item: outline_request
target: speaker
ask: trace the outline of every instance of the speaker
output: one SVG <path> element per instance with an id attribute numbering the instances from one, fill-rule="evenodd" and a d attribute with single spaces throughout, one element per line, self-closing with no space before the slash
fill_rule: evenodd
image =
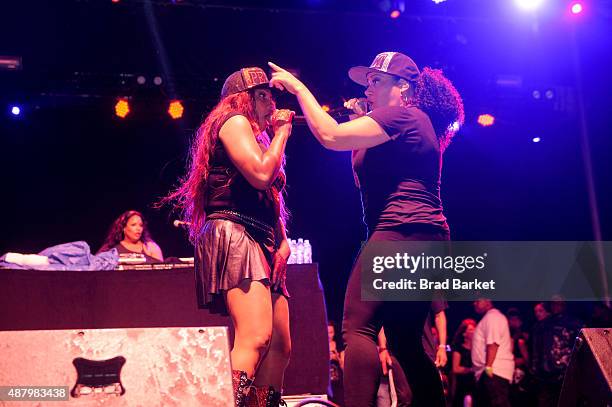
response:
<path id="1" fill-rule="evenodd" d="M 582 329 L 576 341 L 565 376 L 558 406 L 565 407 L 587 406 L 592 407 L 607 407 L 612 406 L 612 328 L 592 328 L 590 329 Z"/>
<path id="2" fill-rule="evenodd" d="M 224 406 L 233 405 L 233 396 L 227 327 L 209 327 L 203 328 L 88 329 L 82 330 L 11 331 L 0 332 L 0 387 L 0 405 L 47 405 L 24 402 L 38 402 L 59 400 L 64 396 L 64 403 L 74 406 L 195 406 Z M 51 389 L 34 390 L 38 386 L 55 386 Z"/>
<path id="3" fill-rule="evenodd" d="M 322 285 L 318 276 L 318 270 L 313 263 L 302 265 L 293 265 L 287 277 L 287 286 L 291 296 L 289 300 L 290 325 L 292 348 L 290 362 L 285 372 L 284 389 L 284 394 L 289 395 L 312 394 L 327 394 L 330 383 L 329 356 L 329 344 L 327 330 L 327 322 L 326 309 Z"/>

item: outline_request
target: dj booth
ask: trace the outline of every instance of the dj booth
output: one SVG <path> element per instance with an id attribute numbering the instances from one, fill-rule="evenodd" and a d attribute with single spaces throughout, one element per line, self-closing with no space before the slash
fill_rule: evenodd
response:
<path id="1" fill-rule="evenodd" d="M 142 269 L 107 271 L 44 271 L 0 269 L 0 331 L 131 328 L 212 327 L 229 325 L 229 318 L 197 308 L 193 266 L 160 264 Z M 314 264 L 288 265 L 287 284 L 291 297 L 289 301 L 292 344 L 292 358 L 285 376 L 285 394 L 327 394 L 329 382 L 329 355 L 325 306 L 322 287 L 318 275 L 318 266 Z"/>

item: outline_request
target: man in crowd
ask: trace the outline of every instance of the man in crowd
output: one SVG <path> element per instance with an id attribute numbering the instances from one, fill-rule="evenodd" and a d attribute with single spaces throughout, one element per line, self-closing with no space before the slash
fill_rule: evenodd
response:
<path id="1" fill-rule="evenodd" d="M 474 332 L 471 352 L 472 362 L 477 382 L 476 403 L 477 407 L 509 407 L 509 390 L 514 371 L 514 358 L 512 350 L 512 341 L 506 316 L 492 305 L 494 304 L 488 299 L 482 298 L 473 302 L 476 313 L 483 315 Z"/>

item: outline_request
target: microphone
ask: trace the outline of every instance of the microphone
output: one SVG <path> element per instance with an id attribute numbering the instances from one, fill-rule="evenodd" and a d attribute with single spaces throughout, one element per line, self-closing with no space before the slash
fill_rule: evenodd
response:
<path id="1" fill-rule="evenodd" d="M 182 227 L 187 227 L 191 225 L 191 222 L 187 222 L 183 221 L 177 219 L 173 221 L 173 226 L 177 228 Z"/>
<path id="2" fill-rule="evenodd" d="M 347 117 L 355 113 L 352 109 L 349 109 L 343 106 L 332 108 L 327 112 L 332 118 L 337 119 Z M 358 102 L 361 106 L 361 108 L 366 112 L 370 111 L 370 106 L 368 102 L 367 102 L 365 98 L 360 98 Z M 305 116 L 301 115 L 296 115 L 293 119 L 293 124 L 305 124 L 306 120 Z"/>
<path id="3" fill-rule="evenodd" d="M 353 113 L 353 111 L 344 107 L 345 106 L 340 106 L 342 107 L 338 107 L 330 109 L 327 113 L 334 118 L 339 118 L 348 116 Z M 293 119 L 293 123 L 295 124 L 299 124 L 306 123 L 306 121 L 305 116 L 301 115 L 296 115 Z"/>
<path id="4" fill-rule="evenodd" d="M 338 117 L 347 116 L 354 113 L 353 110 L 347 108 L 343 106 L 332 108 L 326 112 L 333 117 Z"/>

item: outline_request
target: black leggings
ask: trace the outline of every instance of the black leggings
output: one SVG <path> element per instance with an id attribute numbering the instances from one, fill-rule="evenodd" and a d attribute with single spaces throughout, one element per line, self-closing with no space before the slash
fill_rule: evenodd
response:
<path id="1" fill-rule="evenodd" d="M 344 375 L 345 407 L 354 407 L 375 406 L 376 395 L 382 370 L 377 348 L 377 336 L 383 325 L 389 349 L 395 355 L 406 375 L 413 393 L 413 406 L 445 406 L 442 383 L 438 372 L 433 362 L 426 354 L 422 345 L 422 338 L 425 320 L 430 310 L 431 302 L 401 301 L 361 301 L 361 254 L 354 265 L 349 281 L 344 304 L 343 337 L 346 345 Z M 407 229 L 402 231 L 376 231 L 370 237 L 367 244 L 374 241 L 423 241 L 425 250 L 428 241 L 450 240 L 447 231 L 424 227 Z"/>

